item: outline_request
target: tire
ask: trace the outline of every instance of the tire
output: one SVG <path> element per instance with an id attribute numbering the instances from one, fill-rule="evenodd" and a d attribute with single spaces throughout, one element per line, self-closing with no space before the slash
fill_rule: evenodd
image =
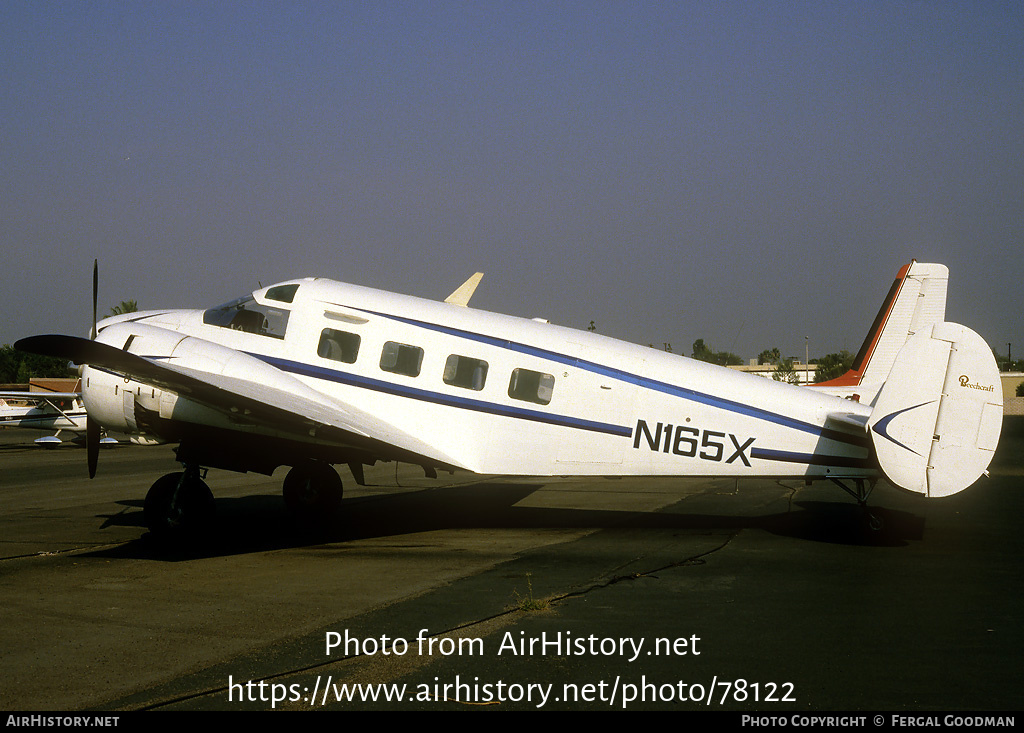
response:
<path id="1" fill-rule="evenodd" d="M 318 461 L 307 461 L 293 467 L 286 476 L 283 485 L 283 493 L 285 502 L 290 511 L 303 518 L 319 520 L 328 519 L 339 512 L 343 496 L 343 484 L 336 470 L 329 464 Z"/>
<path id="2" fill-rule="evenodd" d="M 147 494 L 144 506 L 144 515 L 147 527 L 154 536 L 162 539 L 181 536 L 196 535 L 207 529 L 212 520 L 214 512 L 214 497 L 207 484 L 198 477 L 188 480 L 183 472 L 177 472 L 164 475 L 154 483 Z M 171 505 L 178 490 L 178 500 L 176 508 Z M 186 482 L 179 489 L 179 485 L 182 481 Z"/>

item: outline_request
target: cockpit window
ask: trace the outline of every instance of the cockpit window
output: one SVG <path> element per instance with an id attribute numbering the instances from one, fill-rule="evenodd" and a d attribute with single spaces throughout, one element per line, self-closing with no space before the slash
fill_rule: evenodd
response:
<path id="1" fill-rule="evenodd" d="M 261 305 L 250 295 L 242 297 L 225 304 L 206 310 L 203 317 L 203 323 L 279 339 L 284 339 L 290 311 L 284 309 Z"/>
<path id="2" fill-rule="evenodd" d="M 281 285 L 272 287 L 267 290 L 265 296 L 267 299 L 274 300 L 286 303 L 292 303 L 299 284 L 291 284 Z"/>

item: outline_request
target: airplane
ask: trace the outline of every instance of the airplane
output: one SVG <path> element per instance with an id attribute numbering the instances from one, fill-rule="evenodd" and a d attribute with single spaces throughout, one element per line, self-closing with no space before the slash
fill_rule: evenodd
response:
<path id="1" fill-rule="evenodd" d="M 56 430 L 56 435 L 37 438 L 34 443 L 45 446 L 61 445 L 60 433 L 66 431 L 83 434 L 86 430 L 86 412 L 80 392 L 52 392 L 0 391 L 0 427 L 14 427 L 49 431 Z M 8 404 L 7 400 L 31 404 L 23 405 Z"/>
<path id="2" fill-rule="evenodd" d="M 54 435 L 37 438 L 32 442 L 43 447 L 55 447 L 62 444 L 61 433 L 67 431 L 75 434 L 74 441 L 80 441 L 87 430 L 87 413 L 81 391 L 69 392 L 40 392 L 9 390 L 0 392 L 0 427 L 50 431 L 57 430 Z M 142 434 L 134 434 L 127 437 L 128 441 L 138 445 L 155 445 L 164 442 L 156 438 Z M 108 447 L 120 444 L 118 439 L 104 433 L 98 441 L 101 446 Z M 9 404 L 8 399 L 15 402 L 28 404 Z"/>
<path id="3" fill-rule="evenodd" d="M 934 318 L 903 340 L 875 397 L 861 402 L 740 372 L 584 331 L 468 307 L 479 272 L 443 303 L 320 278 L 286 280 L 205 310 L 159 310 L 108 317 L 94 326 L 94 340 L 57 334 L 28 337 L 15 345 L 25 351 L 68 358 L 82 365 L 90 477 L 96 474 L 98 429 L 154 435 L 177 445 L 175 457 L 184 469 L 161 477 L 150 488 L 144 504 L 145 521 L 154 537 L 178 538 L 208 530 L 214 498 L 203 478 L 209 468 L 271 475 L 281 465 L 290 467 L 282 485 L 286 504 L 302 515 L 328 517 L 340 507 L 344 488 L 334 464 L 347 464 L 360 484 L 364 465 L 397 460 L 418 464 L 432 477 L 439 470 L 529 476 L 576 475 L 720 476 L 831 481 L 853 497 L 877 526 L 867 507 L 868 495 L 882 477 L 901 489 L 930 497 L 950 496 L 970 486 L 985 472 L 999 440 L 1003 407 L 998 372 L 991 350 L 974 330 Z M 901 273 L 924 271 L 942 273 L 944 267 L 909 264 Z"/>

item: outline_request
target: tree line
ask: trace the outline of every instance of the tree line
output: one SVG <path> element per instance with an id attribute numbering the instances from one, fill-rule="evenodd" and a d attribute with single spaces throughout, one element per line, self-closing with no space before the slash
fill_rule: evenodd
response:
<path id="1" fill-rule="evenodd" d="M 6 343 L 0 349 L 0 384 L 26 384 L 33 378 L 56 378 L 73 376 L 68 369 L 68 360 L 57 357 L 47 357 L 20 351 Z M 124 300 L 110 309 L 106 316 L 110 316 L 139 311 L 136 300 Z"/>
<path id="2" fill-rule="evenodd" d="M 814 384 L 830 380 L 843 374 L 851 368 L 855 356 L 844 349 L 837 353 L 833 353 L 810 361 L 815 367 Z M 778 346 L 762 351 L 758 356 L 758 365 L 775 365 L 773 377 L 776 381 L 783 381 L 796 384 L 800 382 L 800 374 L 794 367 L 794 362 L 792 358 L 783 357 Z M 744 362 L 738 355 L 724 351 L 715 351 L 705 343 L 703 339 L 698 339 L 693 343 L 692 357 L 698 360 L 723 366 L 740 365 Z"/>
<path id="3" fill-rule="evenodd" d="M 48 357 L 19 351 L 10 345 L 3 345 L 0 349 L 0 383 L 7 384 L 22 384 L 27 383 L 33 378 L 69 377 L 68 360 L 55 357 Z"/>

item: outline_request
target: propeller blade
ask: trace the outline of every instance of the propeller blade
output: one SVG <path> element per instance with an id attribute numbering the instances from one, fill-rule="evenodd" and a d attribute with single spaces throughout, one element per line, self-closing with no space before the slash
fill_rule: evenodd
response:
<path id="1" fill-rule="evenodd" d="M 87 459 L 90 480 L 94 477 L 97 469 L 100 440 L 100 424 L 86 413 L 86 437 Z M 98 268 L 98 259 L 94 259 L 94 265 L 92 291 L 92 302 L 93 314 L 90 339 L 95 341 L 97 334 Z"/>
<path id="2" fill-rule="evenodd" d="M 86 437 L 87 457 L 90 479 L 94 478 L 97 467 L 100 442 L 100 426 L 98 422 L 87 415 L 86 432 Z"/>
<path id="3" fill-rule="evenodd" d="M 93 315 L 90 339 L 95 339 L 97 335 L 97 321 L 98 279 L 98 259 L 94 259 L 94 267 L 93 280 L 92 297 Z"/>

